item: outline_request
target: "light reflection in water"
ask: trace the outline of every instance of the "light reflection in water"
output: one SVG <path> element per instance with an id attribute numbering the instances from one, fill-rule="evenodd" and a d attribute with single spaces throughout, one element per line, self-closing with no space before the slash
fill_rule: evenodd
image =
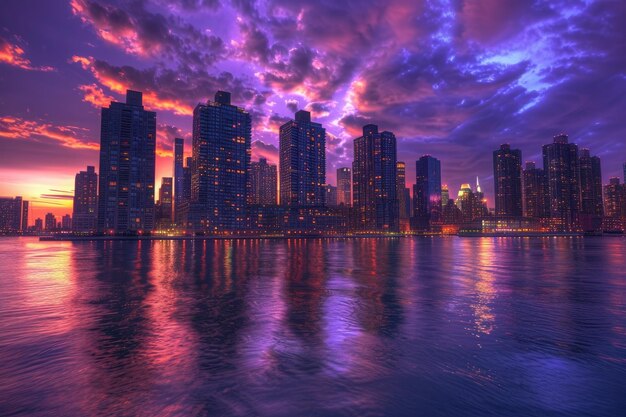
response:
<path id="1" fill-rule="evenodd" d="M 1 415 L 114 415 L 161 416 L 257 415 L 266 416 L 321 415 L 485 415 L 498 408 L 498 415 L 549 415 L 553 413 L 610 415 L 626 405 L 616 389 L 626 376 L 625 285 L 623 276 L 626 239 L 330 239 L 238 240 L 48 243 L 27 239 L 0 239 L 0 370 Z"/>

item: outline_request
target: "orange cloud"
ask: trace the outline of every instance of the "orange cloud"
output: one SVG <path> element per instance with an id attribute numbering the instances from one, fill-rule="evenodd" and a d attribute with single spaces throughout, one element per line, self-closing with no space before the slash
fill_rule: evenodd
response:
<path id="1" fill-rule="evenodd" d="M 17 45 L 12 44 L 0 37 L 0 62 L 1 62 L 27 70 L 46 71 L 51 71 L 55 69 L 49 66 L 39 67 L 33 67 L 30 60 L 24 56 L 25 52 L 22 48 Z"/>
<path id="2" fill-rule="evenodd" d="M 87 129 L 71 126 L 65 126 L 33 120 L 28 120 L 17 117 L 8 116 L 4 116 L 0 118 L 0 137 L 11 139 L 29 139 L 38 140 L 44 138 L 50 139 L 59 142 L 62 146 L 75 149 L 84 149 L 99 150 L 99 144 L 79 139 Z"/>
<path id="3" fill-rule="evenodd" d="M 114 98 L 105 94 L 101 88 L 94 84 L 88 85 L 81 85 L 77 88 L 84 93 L 83 101 L 87 102 L 93 105 L 97 108 L 107 107 Z"/>
<path id="4" fill-rule="evenodd" d="M 124 95 L 128 89 L 137 88 L 121 80 L 114 78 L 109 74 L 106 74 L 98 70 L 95 65 L 92 57 L 73 56 L 71 61 L 81 65 L 83 69 L 91 71 L 98 82 L 112 91 Z M 176 99 L 167 99 L 161 97 L 153 91 L 147 91 L 143 90 L 143 97 L 144 104 L 151 110 L 161 110 L 170 111 L 177 115 L 182 115 L 189 116 L 193 114 L 193 107 Z M 84 100 L 89 102 L 99 107 L 104 107 L 108 105 L 108 101 L 103 105 L 100 104 L 96 105 L 97 100 L 101 98 L 106 97 L 100 88 L 92 84 L 94 88 L 98 89 L 102 94 L 96 97 L 94 96 L 91 102 L 87 97 L 87 93 L 93 91 L 93 89 L 80 90 L 86 93 Z"/>

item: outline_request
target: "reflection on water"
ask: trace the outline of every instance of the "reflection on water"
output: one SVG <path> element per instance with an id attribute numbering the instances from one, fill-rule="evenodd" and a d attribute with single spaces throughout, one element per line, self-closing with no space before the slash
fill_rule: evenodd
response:
<path id="1" fill-rule="evenodd" d="M 107 242 L 39 242 L 33 239 L 0 238 L 0 415 L 127 416 L 233 416 L 492 415 L 619 415 L 626 407 L 623 384 L 626 373 L 626 238 L 461 239 L 457 238 L 240 240 Z"/>

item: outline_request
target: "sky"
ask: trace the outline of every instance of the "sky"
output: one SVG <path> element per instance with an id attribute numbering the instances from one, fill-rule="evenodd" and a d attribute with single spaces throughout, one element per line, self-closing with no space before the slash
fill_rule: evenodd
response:
<path id="1" fill-rule="evenodd" d="M 112 1 L 90 0 L 3 0 L 0 15 L 0 196 L 22 195 L 31 201 L 30 224 L 50 210 L 58 216 L 70 212 L 75 174 L 89 165 L 98 166 L 100 109 L 112 100 L 124 101 L 126 88 L 143 91 L 145 108 L 157 112 L 157 188 L 163 176 L 172 176 L 172 138 L 184 137 L 187 155 L 191 152 L 192 108 L 212 98 L 217 90 L 231 91 L 233 103 L 248 109 L 253 119 L 252 148 L 253 161 L 262 156 L 277 164 L 278 127 L 303 108 L 327 129 L 327 182 L 334 184 L 336 168 L 352 165 L 353 139 L 361 134 L 363 124 L 376 123 L 380 129 L 394 132 L 398 141 L 398 160 L 406 161 L 408 186 L 414 183 L 415 160 L 427 153 L 442 160 L 442 178 L 454 196 L 462 183 L 475 183 L 477 175 L 491 206 L 493 185 L 492 152 L 503 142 L 522 150 L 523 160 L 541 164 L 541 146 L 551 142 L 554 135 L 567 132 L 571 141 L 601 158 L 604 181 L 621 174 L 626 155 L 626 1 L 560 0 L 359 0 L 353 1 L 331 0 L 190 0 Z"/>

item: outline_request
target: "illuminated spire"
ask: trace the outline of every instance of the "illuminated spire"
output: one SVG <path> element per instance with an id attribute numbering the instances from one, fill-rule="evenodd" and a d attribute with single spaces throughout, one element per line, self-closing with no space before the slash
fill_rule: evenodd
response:
<path id="1" fill-rule="evenodd" d="M 479 183 L 479 179 L 477 175 L 476 180 L 476 192 L 479 193 L 481 192 L 480 184 Z"/>

